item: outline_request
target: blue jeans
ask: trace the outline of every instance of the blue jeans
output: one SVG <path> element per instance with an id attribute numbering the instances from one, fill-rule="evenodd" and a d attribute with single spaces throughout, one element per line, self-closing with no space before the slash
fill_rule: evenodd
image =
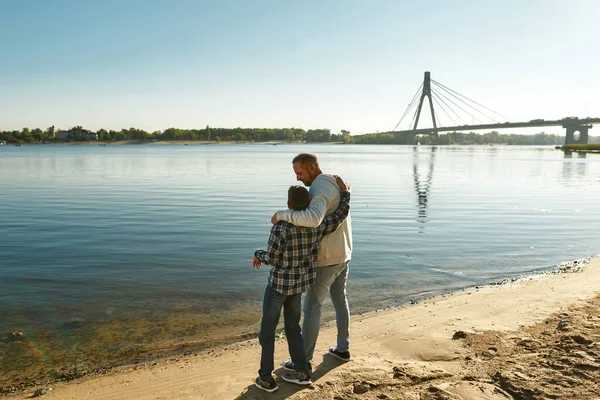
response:
<path id="1" fill-rule="evenodd" d="M 342 352 L 349 351 L 349 327 L 350 315 L 347 297 L 346 288 L 349 266 L 349 261 L 341 264 L 316 268 L 317 274 L 315 282 L 306 293 L 304 301 L 304 318 L 302 332 L 306 349 L 306 359 L 312 362 L 320 326 L 321 307 L 328 293 L 328 291 L 336 313 L 337 337 L 337 349 Z"/>
<path id="2" fill-rule="evenodd" d="M 259 339 L 262 348 L 260 368 L 258 372 L 261 379 L 265 380 L 269 378 L 274 368 L 274 351 L 275 333 L 277 325 L 279 321 L 282 307 L 284 308 L 284 324 L 290 356 L 295 365 L 295 369 L 300 372 L 309 372 L 308 364 L 305 353 L 305 349 L 300 327 L 301 307 L 301 293 L 286 296 L 274 290 L 269 283 L 266 288 L 264 297 L 263 308 L 263 314 Z"/>

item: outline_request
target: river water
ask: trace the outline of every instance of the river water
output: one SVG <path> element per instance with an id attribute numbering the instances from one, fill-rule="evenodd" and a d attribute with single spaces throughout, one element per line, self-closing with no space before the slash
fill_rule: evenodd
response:
<path id="1" fill-rule="evenodd" d="M 286 207 L 287 187 L 296 183 L 290 160 L 301 151 L 318 154 L 324 172 L 338 174 L 352 185 L 351 207 L 354 242 L 348 290 L 352 314 L 405 303 L 418 298 L 549 269 L 562 262 L 599 253 L 597 233 L 600 222 L 600 154 L 567 154 L 549 147 L 294 145 L 156 145 L 34 145 L 0 146 L 0 383 L 41 376 L 49 371 L 83 370 L 130 361 L 171 349 L 212 345 L 229 338 L 255 337 L 259 327 L 262 297 L 269 270 L 254 270 L 250 264 L 254 250 L 266 246 L 272 213 Z M 10 337 L 13 331 L 23 332 L 23 337 Z M 325 317 L 331 318 L 331 305 L 327 305 Z"/>

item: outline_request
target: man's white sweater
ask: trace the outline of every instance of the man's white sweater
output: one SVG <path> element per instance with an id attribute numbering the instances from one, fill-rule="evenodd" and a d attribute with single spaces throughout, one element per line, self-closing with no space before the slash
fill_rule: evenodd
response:
<path id="1" fill-rule="evenodd" d="M 311 199 L 309 207 L 303 211 L 293 211 L 289 210 L 277 212 L 277 219 L 289 222 L 295 225 L 307 227 L 317 227 L 323 220 L 325 216 L 335 212 L 339 205 L 341 191 L 332 175 L 325 174 L 320 174 L 312 183 L 309 190 Z M 317 267 L 329 266 L 343 263 L 351 259 L 352 245 L 351 217 L 348 215 L 347 219 L 340 225 L 336 231 L 324 237 L 319 248 L 317 263 Z"/>

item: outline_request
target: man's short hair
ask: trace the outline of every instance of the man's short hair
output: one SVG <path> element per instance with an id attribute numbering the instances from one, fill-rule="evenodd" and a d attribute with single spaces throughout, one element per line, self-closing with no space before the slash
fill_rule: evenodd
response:
<path id="1" fill-rule="evenodd" d="M 292 161 L 293 165 L 295 163 L 299 163 L 303 166 L 307 164 L 313 164 L 317 167 L 319 166 L 318 159 L 316 155 L 308 153 L 301 153 L 296 156 Z"/>
<path id="2" fill-rule="evenodd" d="M 305 188 L 298 185 L 290 186 L 288 193 L 288 201 L 290 206 L 293 210 L 300 211 L 304 210 L 309 206 L 310 200 L 309 191 Z"/>

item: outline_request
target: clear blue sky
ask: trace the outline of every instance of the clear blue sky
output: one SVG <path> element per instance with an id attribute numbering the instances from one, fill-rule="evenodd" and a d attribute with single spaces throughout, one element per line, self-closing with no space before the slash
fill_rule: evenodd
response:
<path id="1" fill-rule="evenodd" d="M 121 0 L 85 1 L 77 0 L 0 0 L 0 130 L 55 126 L 64 130 L 79 124 L 91 130 L 136 127 L 155 132 L 169 127 L 198 128 L 208 125 L 219 127 L 288 127 L 345 129 L 355 133 L 383 131 L 393 129 L 423 79 L 423 71 L 430 70 L 432 78 L 509 117 L 512 121 L 561 118 L 567 116 L 600 116 L 600 23 L 600 0 L 557 1 L 553 0 L 452 1 L 348 0 L 267 0 L 263 1 Z"/>

